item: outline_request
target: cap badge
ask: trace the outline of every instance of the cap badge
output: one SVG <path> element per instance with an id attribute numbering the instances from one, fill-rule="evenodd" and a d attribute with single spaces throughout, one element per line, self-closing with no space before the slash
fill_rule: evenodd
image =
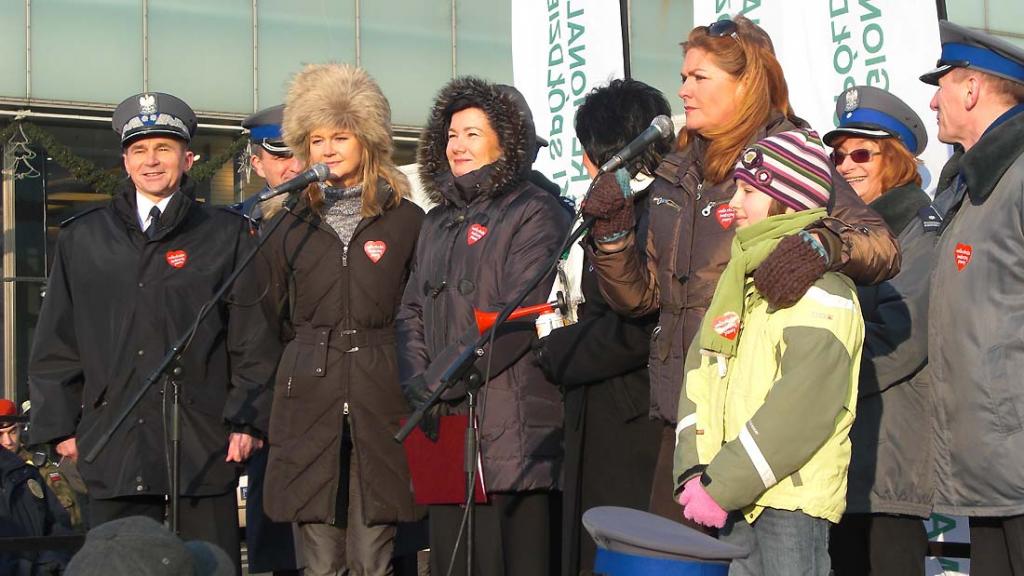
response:
<path id="1" fill-rule="evenodd" d="M 851 88 L 845 92 L 845 96 L 844 111 L 849 112 L 856 110 L 859 106 L 859 91 L 855 88 Z"/>
<path id="2" fill-rule="evenodd" d="M 139 99 L 140 110 L 138 114 L 143 115 L 156 114 L 156 99 L 154 95 L 150 94 L 143 94 Z"/>

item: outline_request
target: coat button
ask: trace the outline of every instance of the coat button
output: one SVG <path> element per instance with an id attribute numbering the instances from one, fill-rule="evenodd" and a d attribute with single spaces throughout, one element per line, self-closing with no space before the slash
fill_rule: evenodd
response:
<path id="1" fill-rule="evenodd" d="M 144 424 L 144 418 L 139 418 L 137 421 L 138 424 Z"/>
<path id="2" fill-rule="evenodd" d="M 139 282 L 138 285 L 139 288 L 143 288 L 144 286 L 144 282 Z"/>
<path id="3" fill-rule="evenodd" d="M 322 373 L 323 369 L 321 368 L 317 368 L 316 371 L 318 373 Z"/>
<path id="4" fill-rule="evenodd" d="M 139 349 L 137 352 L 137 355 L 140 356 L 144 356 L 145 353 L 143 349 Z"/>
<path id="5" fill-rule="evenodd" d="M 137 476 L 136 478 L 136 482 L 142 484 L 140 483 L 144 480 L 143 479 L 141 476 Z"/>
<path id="6" fill-rule="evenodd" d="M 137 492 L 141 492 L 144 490 L 144 486 L 140 484 L 136 486 L 136 490 Z"/>

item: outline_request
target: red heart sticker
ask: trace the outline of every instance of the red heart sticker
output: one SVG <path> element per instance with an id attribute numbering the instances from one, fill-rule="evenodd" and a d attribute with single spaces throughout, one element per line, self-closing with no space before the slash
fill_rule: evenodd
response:
<path id="1" fill-rule="evenodd" d="M 959 271 L 963 271 L 969 263 L 972 257 L 973 250 L 972 246 L 962 243 L 958 243 L 955 248 L 954 253 L 955 264 Z"/>
<path id="2" fill-rule="evenodd" d="M 168 264 L 174 268 L 179 269 L 184 267 L 187 261 L 187 253 L 183 250 L 173 250 L 167 252 L 165 256 Z"/>
<path id="3" fill-rule="evenodd" d="M 726 204 L 721 204 L 716 207 L 715 212 L 715 216 L 718 222 L 723 229 L 728 229 L 736 219 L 736 213 L 735 209 Z"/>
<path id="4" fill-rule="evenodd" d="M 368 241 L 364 243 L 364 251 L 368 257 L 373 263 L 377 263 L 384 255 L 387 249 L 386 243 L 383 241 Z"/>
<path id="5" fill-rule="evenodd" d="M 713 328 L 716 333 L 729 340 L 734 340 L 738 334 L 740 325 L 740 317 L 734 312 L 728 312 L 714 319 L 713 324 Z"/>
<path id="6" fill-rule="evenodd" d="M 482 225 L 474 223 L 469 228 L 467 232 L 467 244 L 471 246 L 486 236 L 488 232 L 488 228 Z"/>

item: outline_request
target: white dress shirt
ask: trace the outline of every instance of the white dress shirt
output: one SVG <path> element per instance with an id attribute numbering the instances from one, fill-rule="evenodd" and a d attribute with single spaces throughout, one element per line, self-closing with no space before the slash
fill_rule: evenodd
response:
<path id="1" fill-rule="evenodd" d="M 145 196 L 137 191 L 136 193 L 137 207 L 137 213 L 142 231 L 146 231 L 150 223 L 150 213 L 153 206 L 157 206 L 160 210 L 162 215 L 165 211 L 170 201 L 177 192 L 164 198 L 157 203 L 154 203 Z"/>

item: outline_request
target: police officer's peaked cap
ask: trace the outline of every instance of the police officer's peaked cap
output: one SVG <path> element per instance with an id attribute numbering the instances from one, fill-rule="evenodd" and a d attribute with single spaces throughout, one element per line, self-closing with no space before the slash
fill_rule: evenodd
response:
<path id="1" fill-rule="evenodd" d="M 928 72 L 920 77 L 921 81 L 936 86 L 940 78 L 954 68 L 961 67 L 974 69 L 1019 83 L 1024 84 L 1024 49 L 1009 42 L 980 31 L 974 30 L 945 21 L 939 21 L 942 50 L 936 69 Z"/>
<path id="2" fill-rule="evenodd" d="M 131 140 L 144 136 L 170 136 L 190 142 L 197 126 L 197 118 L 190 106 L 182 100 L 172 95 L 158 92 L 146 92 L 129 97 L 119 104 L 115 110 L 112 119 L 112 127 L 121 137 L 122 146 L 128 145 Z"/>
<path id="3" fill-rule="evenodd" d="M 243 120 L 242 127 L 249 131 L 249 137 L 251 142 L 261 147 L 270 153 L 278 156 L 291 155 L 291 149 L 284 143 L 281 126 L 283 121 L 284 105 L 277 105 L 254 113 Z"/>
<path id="4" fill-rule="evenodd" d="M 887 91 L 872 86 L 855 86 L 843 92 L 838 98 L 836 104 L 836 113 L 839 123 L 837 128 L 825 134 L 823 138 L 824 143 L 830 146 L 840 137 L 847 136 L 870 138 L 894 137 L 900 140 L 914 156 L 921 154 L 926 147 L 928 138 L 923 122 L 917 113 L 901 99 Z"/>
<path id="5" fill-rule="evenodd" d="M 622 556 L 653 558 L 677 562 L 685 564 L 726 563 L 730 560 L 748 556 L 748 551 L 736 545 L 719 540 L 682 524 L 640 510 L 611 506 L 590 508 L 582 517 L 582 522 L 600 549 L 611 553 L 599 553 L 599 558 L 610 563 L 626 563 Z"/>

